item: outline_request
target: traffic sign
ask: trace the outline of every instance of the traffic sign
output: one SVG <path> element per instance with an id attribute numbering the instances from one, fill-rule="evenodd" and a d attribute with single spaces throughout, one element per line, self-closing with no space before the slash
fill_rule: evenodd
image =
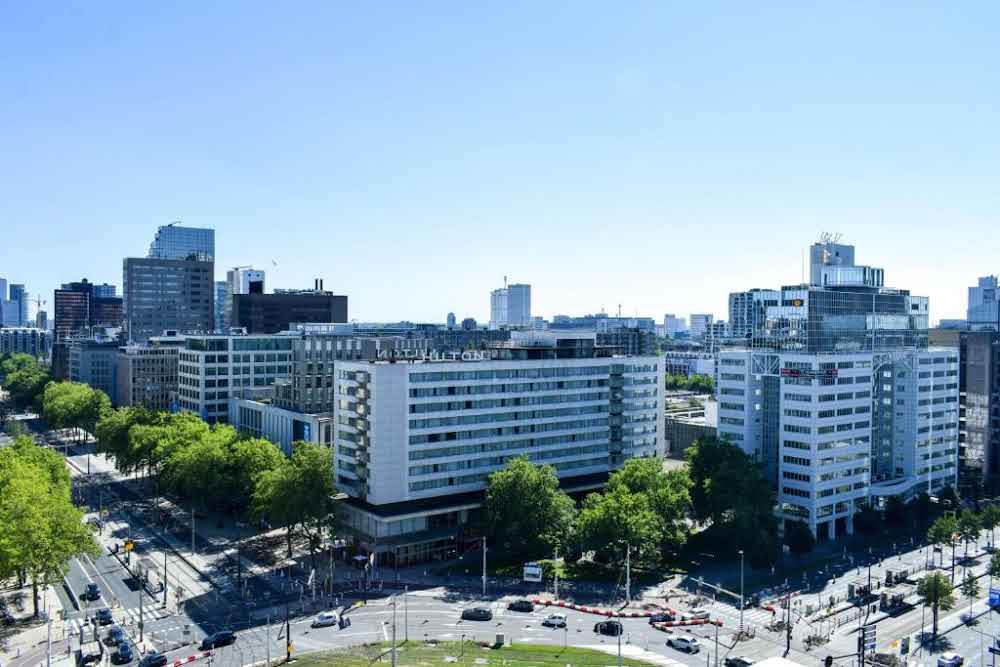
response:
<path id="1" fill-rule="evenodd" d="M 1000 648 L 993 646 L 989 646 L 991 647 L 988 647 L 990 653 L 996 655 L 1000 655 Z"/>

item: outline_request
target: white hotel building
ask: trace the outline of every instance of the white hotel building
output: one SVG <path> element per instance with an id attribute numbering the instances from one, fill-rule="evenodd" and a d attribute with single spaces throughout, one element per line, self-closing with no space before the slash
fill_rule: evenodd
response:
<path id="1" fill-rule="evenodd" d="M 594 334 L 517 334 L 507 346 L 466 355 L 436 355 L 434 359 L 336 362 L 336 484 L 352 497 L 344 506 L 344 521 L 360 540 L 362 548 L 403 564 L 424 560 L 460 549 L 465 527 L 479 510 L 489 474 L 502 468 L 511 457 L 526 456 L 535 463 L 554 466 L 566 491 L 597 489 L 628 458 L 664 455 L 662 360 L 657 357 L 623 357 L 594 346 Z"/>
<path id="2" fill-rule="evenodd" d="M 779 304 L 760 311 L 748 348 L 720 350 L 716 373 L 720 433 L 762 463 L 777 491 L 779 518 L 804 521 L 820 539 L 832 539 L 844 532 L 853 532 L 853 513 L 864 503 L 880 504 L 887 496 L 909 498 L 922 491 L 933 495 L 946 486 L 957 486 L 959 376 L 957 348 L 927 348 L 927 299 L 881 286 L 882 270 L 853 266 L 853 247 L 824 242 L 813 247 L 813 284 L 781 288 Z"/>

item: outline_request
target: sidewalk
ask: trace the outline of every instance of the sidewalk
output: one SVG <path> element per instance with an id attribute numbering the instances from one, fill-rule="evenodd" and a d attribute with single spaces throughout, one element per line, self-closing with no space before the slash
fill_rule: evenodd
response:
<path id="1" fill-rule="evenodd" d="M 20 612 L 8 607 L 18 620 L 17 624 L 8 628 L 3 628 L 0 632 L 0 662 L 9 667 L 34 664 L 39 661 L 39 655 L 44 660 L 48 640 L 49 624 L 44 621 L 45 609 L 51 618 L 51 634 L 53 645 L 53 658 L 57 653 L 68 654 L 68 648 L 73 643 L 67 639 L 72 626 L 59 618 L 63 608 L 55 589 L 58 584 L 52 584 L 39 597 L 40 614 L 38 619 L 32 619 L 31 591 L 30 586 L 26 588 L 24 611 Z"/>

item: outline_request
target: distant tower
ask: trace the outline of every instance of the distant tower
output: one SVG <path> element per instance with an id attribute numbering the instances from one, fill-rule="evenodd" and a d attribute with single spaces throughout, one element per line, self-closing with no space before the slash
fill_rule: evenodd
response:
<path id="1" fill-rule="evenodd" d="M 447 329 L 451 330 L 456 328 L 456 317 L 453 312 L 449 312 L 447 316 Z"/>

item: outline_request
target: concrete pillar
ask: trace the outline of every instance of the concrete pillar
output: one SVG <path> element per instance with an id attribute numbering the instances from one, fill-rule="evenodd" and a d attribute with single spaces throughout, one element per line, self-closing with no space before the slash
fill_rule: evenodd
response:
<path id="1" fill-rule="evenodd" d="M 828 523 L 828 538 L 830 541 L 834 541 L 836 537 L 836 519 L 832 519 L 826 523 Z"/>

